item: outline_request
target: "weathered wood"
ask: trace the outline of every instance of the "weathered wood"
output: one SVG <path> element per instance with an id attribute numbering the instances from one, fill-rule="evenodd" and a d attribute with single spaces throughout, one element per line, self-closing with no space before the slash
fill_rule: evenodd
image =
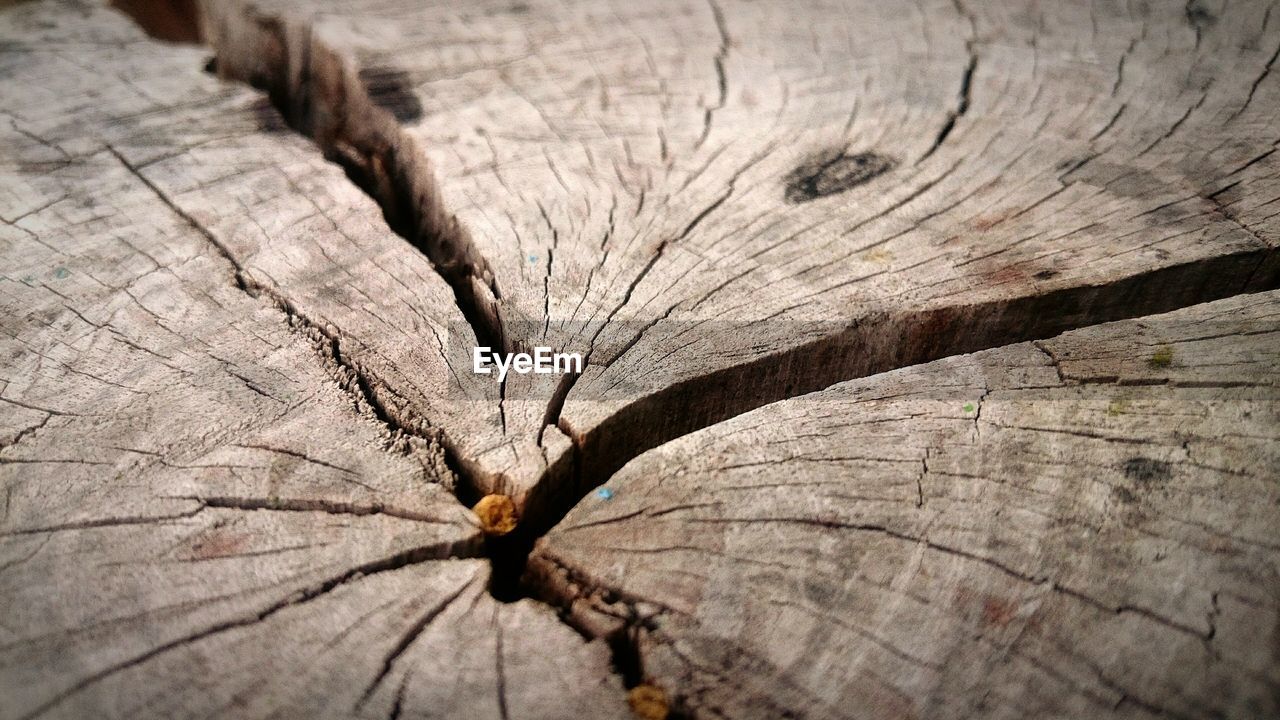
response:
<path id="1" fill-rule="evenodd" d="M 376 206 L 303 139 L 270 130 L 284 125 L 260 95 L 202 73 L 207 52 L 151 42 L 123 16 L 93 4 L 42 2 L 5 7 L 0 17 L 0 173 L 5 177 L 0 194 L 0 489 L 0 717 L 388 717 L 559 717 L 567 710 L 605 716 L 626 715 L 622 685 L 609 669 L 607 647 L 587 642 L 531 601 L 502 606 L 487 594 L 489 569 L 483 555 L 479 524 L 451 493 L 455 480 L 432 429 L 403 423 L 359 363 L 379 364 L 418 408 L 465 408 L 471 400 L 448 391 L 450 372 L 429 337 L 458 315 L 449 290 L 421 257 L 381 224 Z M 381 345 L 363 346 L 333 330 L 329 316 L 355 327 L 382 326 Z"/>
<path id="2" fill-rule="evenodd" d="M 329 351 L 361 387 L 382 418 L 405 433 L 447 445 L 460 465 L 520 466 L 503 437 L 498 386 L 469 372 L 469 353 L 475 337 L 449 289 L 422 254 L 387 229 L 380 208 L 324 161 L 311 142 L 292 133 L 264 96 L 202 72 L 209 52 L 192 47 L 170 47 L 162 57 L 124 57 L 128 49 L 109 56 L 119 69 L 104 76 L 78 50 L 50 48 L 38 53 L 40 43 L 92 41 L 93 26 L 41 28 L 24 22 L 22 9 L 15 9 L 9 22 L 16 47 L 13 63 L 27 63 L 25 74 L 14 78 L 11 96 L 20 100 L 23 128 L 56 146 L 73 142 L 87 124 L 177 212 L 198 226 L 234 265 L 236 281 L 253 294 L 264 295 L 333 347 Z M 126 48 L 136 48 L 146 37 L 129 27 Z"/>
<path id="3" fill-rule="evenodd" d="M 903 369 L 772 405 L 701 431 L 638 457 L 609 481 L 610 499 L 590 495 L 546 537 L 533 562 L 540 583 L 593 632 L 609 633 L 628 623 L 636 627 L 645 671 L 683 699 L 694 717 L 1135 717 L 1273 717 L 1280 711 L 1280 542 L 1280 292 L 1247 296 Z"/>
<path id="4" fill-rule="evenodd" d="M 542 481 L 529 510 L 536 522 L 647 447 L 752 407 L 852 377 L 1107 320 L 1162 311 L 1277 283 L 1277 76 L 1272 73 L 1280 23 L 1266 4 L 1111 3 L 929 2 L 909 8 L 872 2 L 629 2 L 545 4 L 292 0 L 241 3 L 208 1 L 204 26 L 223 74 L 265 82 L 308 130 L 400 213 L 467 305 L 479 335 L 584 352 L 590 365 L 572 386 L 513 378 L 503 389 L 503 426 L 511 455 L 487 457 L 478 482 L 523 496 Z M 515 462 L 543 444 L 550 468 Z"/>
<path id="5" fill-rule="evenodd" d="M 526 603 L 505 606 L 493 600 L 485 591 L 486 567 L 478 561 L 420 563 L 347 582 L 303 604 L 285 606 L 266 617 L 231 621 L 233 625 L 124 668 L 57 705 L 47 715 L 66 717 L 203 717 L 210 714 L 239 717 L 385 718 L 390 716 L 444 718 L 563 717 L 567 714 L 591 717 L 626 717 L 622 687 L 608 678 L 608 649 L 579 641 L 548 610 Z"/>
<path id="6" fill-rule="evenodd" d="M 1279 14 L 1263 3 L 1060 3 L 691 1 L 536 3 L 375 0 L 199 0 L 199 27 L 165 27 L 176 38 L 202 37 L 214 50 L 155 42 L 99 1 L 41 0 L 0 6 L 0 308 L 0 486 L 1 717 L 613 717 L 632 706 L 662 716 L 664 691 L 694 717 L 1096 716 L 1254 717 L 1280 714 L 1277 362 L 1280 297 L 1261 294 L 1105 326 L 1280 283 Z M 589 361 L 581 377 L 473 376 L 469 357 L 478 344 L 580 351 Z M 539 546 L 525 583 L 588 640 L 532 599 L 500 604 L 487 590 L 516 580 L 523 549 L 586 491 L 635 459 Z M 485 539 L 518 521 L 512 541 Z"/>

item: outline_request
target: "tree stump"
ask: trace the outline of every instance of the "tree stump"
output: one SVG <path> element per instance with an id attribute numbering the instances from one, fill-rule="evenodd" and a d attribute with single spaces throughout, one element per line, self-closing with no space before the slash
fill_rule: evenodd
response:
<path id="1" fill-rule="evenodd" d="M 6 179 L 1 197 L 0 594 L 0 717 L 1148 717 L 1280 716 L 1280 253 L 1280 10 L 1264 3 L 1090 3 L 656 0 L 563 3 L 234 0 L 159 3 L 35 0 L 0 5 L 0 160 Z M 496 376 L 472 371 L 476 347 L 512 354 L 546 348 L 583 357 L 582 372 Z"/>

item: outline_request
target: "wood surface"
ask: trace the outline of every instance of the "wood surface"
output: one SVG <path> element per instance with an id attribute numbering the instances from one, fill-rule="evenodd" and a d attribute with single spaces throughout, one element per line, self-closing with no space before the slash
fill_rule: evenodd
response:
<path id="1" fill-rule="evenodd" d="M 631 462 L 605 485 L 611 497 L 589 496 L 546 536 L 532 563 L 551 599 L 569 608 L 574 622 L 596 633 L 633 632 L 648 674 L 683 698 L 692 717 L 922 718 L 967 717 L 1275 717 L 1280 710 L 1280 411 L 1280 292 L 1228 300 L 902 369 L 771 405 L 682 438 Z"/>
<path id="2" fill-rule="evenodd" d="M 8 116 L 0 126 L 3 337 L 0 562 L 0 717 L 386 717 L 393 713 L 442 717 L 561 717 L 568 707 L 602 716 L 626 716 L 622 685 L 608 670 L 608 648 L 586 643 L 546 608 L 528 601 L 504 606 L 490 597 L 479 524 L 451 492 L 454 479 L 438 441 L 387 423 L 386 409 L 345 358 L 346 344 L 277 293 L 292 272 L 332 309 L 355 295 L 328 293 L 304 269 L 331 246 L 349 254 L 348 269 L 372 277 L 378 264 L 420 277 L 415 291 L 425 297 L 443 287 L 420 256 L 382 225 L 376 206 L 300 137 L 259 129 L 263 121 L 283 125 L 259 94 L 202 73 L 207 51 L 154 44 L 122 16 L 105 9 L 34 2 L 7 10 L 0 87 Z M 413 308 L 370 298 L 367 307 L 389 315 Z M 422 377 L 442 378 L 448 367 L 436 361 Z M 429 333 L 426 319 L 404 327 Z M 431 305 L 446 317 L 451 303 Z"/>
<path id="3" fill-rule="evenodd" d="M 1280 72 L 1280 8 L 1264 2 L 1148 2 L 660 0 L 549 2 L 411 0 L 31 0 L 0 4 L 0 608 L 0 717 L 627 717 L 937 717 L 1280 717 L 1279 445 L 1280 295 Z M 475 345 L 511 351 L 547 346 L 586 357 L 582 375 L 493 377 L 470 372 Z"/>
<path id="4" fill-rule="evenodd" d="M 1280 18 L 1263 2 L 1192 8 L 1184 4 L 923 2 L 911 7 L 870 2 L 664 2 L 542 3 L 270 0 L 206 4 L 205 33 L 219 54 L 218 72 L 268 86 L 301 127 L 381 195 L 453 286 L 479 336 L 510 347 L 542 345 L 584 353 L 589 367 L 567 384 L 511 378 L 502 389 L 503 452 L 487 453 L 476 466 L 478 486 L 507 492 L 539 517 L 590 487 L 646 448 L 755 406 L 868 373 L 1118 318 L 1165 310 L 1277 284 L 1277 92 L 1270 74 L 1280 42 Z"/>

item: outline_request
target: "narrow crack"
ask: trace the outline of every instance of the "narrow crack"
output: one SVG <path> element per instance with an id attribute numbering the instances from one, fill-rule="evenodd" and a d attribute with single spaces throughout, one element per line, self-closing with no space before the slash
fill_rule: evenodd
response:
<path id="1" fill-rule="evenodd" d="M 158 496 L 158 499 L 183 500 L 197 503 L 191 510 L 163 515 L 108 517 L 3 531 L 1 537 L 41 534 L 136 525 L 154 525 L 192 518 L 210 508 L 250 511 L 309 512 L 356 516 L 381 515 L 430 524 L 452 524 L 451 520 L 380 503 L 365 503 L 338 501 L 319 498 L 266 498 L 219 496 Z M 456 551 L 457 557 L 475 557 L 476 553 L 467 550 L 465 544 Z"/>
<path id="2" fill-rule="evenodd" d="M 966 114 L 969 108 L 970 100 L 970 90 L 972 78 L 977 66 L 977 55 L 972 49 L 972 42 L 969 42 L 969 60 L 963 73 L 956 108 L 948 112 L 947 117 L 931 145 L 921 156 L 917 162 L 922 162 L 934 154 L 946 140 L 954 128 L 956 122 Z"/>
<path id="3" fill-rule="evenodd" d="M 5 537 L 51 533 L 91 529 L 154 524 L 191 518 L 203 511 L 205 505 L 199 505 L 192 510 L 164 515 L 112 517 L 97 518 L 92 520 L 72 521 L 58 524 L 16 529 L 0 532 L 0 537 Z"/>
<path id="4" fill-rule="evenodd" d="M 410 627 L 385 656 L 379 672 L 367 687 L 356 705 L 357 711 L 365 704 L 390 673 L 398 659 L 434 620 L 441 614 L 470 587 L 472 583 L 466 583 L 439 602 L 428 608 Z M 398 707 L 403 687 L 397 690 L 396 703 Z"/>
<path id="5" fill-rule="evenodd" d="M 258 612 L 227 620 L 161 644 L 133 657 L 102 669 L 83 678 L 23 716 L 20 720 L 30 720 L 46 713 L 86 688 L 120 672 L 126 671 L 170 651 L 221 633 L 263 622 L 280 611 L 310 602 L 347 584 L 368 576 L 399 569 L 409 565 L 450 557 L 454 551 L 453 543 L 440 543 L 416 547 L 388 557 L 364 563 L 288 596 L 267 606 Z"/>
<path id="6" fill-rule="evenodd" d="M 966 114 L 970 106 L 972 80 L 978 64 L 978 58 L 974 45 L 976 41 L 976 22 L 970 12 L 961 4 L 960 0 L 953 0 L 957 12 L 970 23 L 970 37 L 965 44 L 968 57 L 968 61 L 962 75 L 955 109 L 948 112 L 947 117 L 931 145 L 916 162 L 920 163 L 932 156 L 942 145 L 955 127 L 956 122 Z"/>
<path id="7" fill-rule="evenodd" d="M 202 503 L 204 507 L 233 509 L 250 511 L 255 510 L 290 512 L 321 512 L 330 514 L 359 516 L 380 515 L 419 522 L 437 524 L 453 524 L 450 520 L 423 513 L 378 503 L 369 503 L 347 502 L 310 498 L 297 499 L 272 497 L 268 498 L 214 496 L 193 499 Z"/>
<path id="8" fill-rule="evenodd" d="M 1280 58 L 1280 43 L 1278 43 L 1276 49 L 1271 55 L 1261 71 L 1255 78 L 1250 87 L 1250 89 L 1245 101 L 1234 113 L 1228 117 L 1228 123 L 1235 120 L 1248 109 L 1253 100 L 1257 90 L 1264 80 L 1268 77 L 1276 63 Z"/>
<path id="9" fill-rule="evenodd" d="M 713 60 L 717 78 L 718 96 L 716 104 L 707 107 L 704 112 L 703 130 L 695 144 L 695 150 L 701 147 L 707 139 L 711 130 L 714 113 L 725 107 L 727 101 L 728 85 L 725 64 L 727 60 L 732 41 L 727 29 L 725 18 L 722 10 L 716 0 L 708 0 L 709 5 L 720 41 L 719 47 Z"/>

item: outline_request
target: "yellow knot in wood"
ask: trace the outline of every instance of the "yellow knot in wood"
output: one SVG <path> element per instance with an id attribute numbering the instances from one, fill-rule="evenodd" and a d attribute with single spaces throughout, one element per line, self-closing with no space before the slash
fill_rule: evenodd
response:
<path id="1" fill-rule="evenodd" d="M 484 497 L 471 509 L 479 518 L 483 532 L 490 535 L 504 535 L 512 531 L 517 523 L 515 504 L 509 496 L 498 494 L 492 494 Z"/>
<path id="2" fill-rule="evenodd" d="M 667 720 L 669 709 L 665 692 L 659 687 L 649 684 L 641 684 L 628 691 L 628 704 L 635 715 L 643 720 Z"/>

